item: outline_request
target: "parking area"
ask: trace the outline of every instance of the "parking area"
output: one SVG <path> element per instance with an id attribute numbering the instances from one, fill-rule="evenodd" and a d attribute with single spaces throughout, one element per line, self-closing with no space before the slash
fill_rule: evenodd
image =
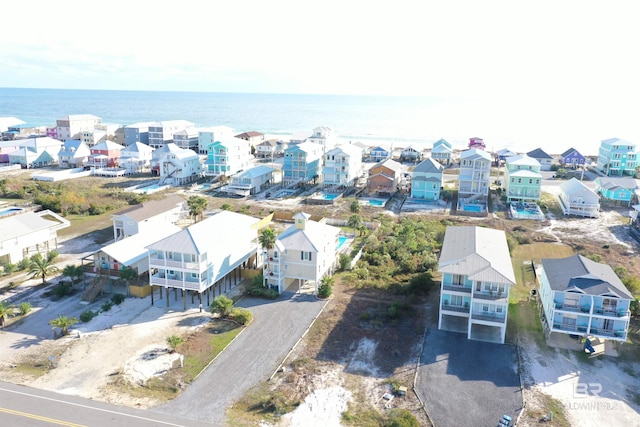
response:
<path id="1" fill-rule="evenodd" d="M 495 426 L 503 415 L 509 415 L 515 421 L 523 407 L 522 393 L 518 371 L 517 352 L 516 348 L 510 345 L 468 340 L 465 334 L 434 329 L 430 329 L 425 339 L 416 381 L 416 391 L 424 403 L 435 424 L 440 427 L 454 426 L 459 427 Z"/>

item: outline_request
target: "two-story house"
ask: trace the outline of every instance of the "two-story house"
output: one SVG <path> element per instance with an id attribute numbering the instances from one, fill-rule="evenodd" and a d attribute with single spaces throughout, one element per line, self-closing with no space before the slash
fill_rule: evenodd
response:
<path id="1" fill-rule="evenodd" d="M 595 192 L 601 197 L 601 201 L 629 206 L 637 200 L 637 195 L 638 185 L 635 179 L 630 177 L 598 177 L 595 181 Z"/>
<path id="2" fill-rule="evenodd" d="M 284 153 L 284 149 L 286 148 L 286 144 L 282 141 L 275 139 L 270 139 L 260 143 L 255 146 L 256 152 L 255 154 L 257 158 L 270 159 L 277 157 L 281 157 Z"/>
<path id="3" fill-rule="evenodd" d="M 554 333 L 588 336 L 619 341 L 626 341 L 630 319 L 630 303 L 634 298 L 609 265 L 595 262 L 581 255 L 574 255 L 568 258 L 556 259 L 543 259 L 536 275 L 538 280 L 540 299 L 542 306 L 542 321 L 547 335 Z"/>
<path id="4" fill-rule="evenodd" d="M 368 157 L 370 162 L 374 162 L 378 163 L 387 159 L 390 158 L 391 152 L 383 147 L 379 146 L 375 147 L 374 147 L 369 150 L 369 155 Z"/>
<path id="5" fill-rule="evenodd" d="M 479 149 L 470 149 L 462 152 L 460 158 L 460 171 L 458 181 L 458 209 L 463 210 L 473 210 L 471 205 L 486 206 L 490 185 L 491 157 L 489 153 Z"/>
<path id="6" fill-rule="evenodd" d="M 230 289 L 242 280 L 243 267 L 252 266 L 257 262 L 258 236 L 257 226 L 260 220 L 243 214 L 223 210 L 208 218 L 160 240 L 148 246 L 149 282 L 151 286 L 152 304 L 154 303 L 154 288 L 165 289 L 168 304 L 169 292 L 171 288 L 182 291 L 185 310 L 187 305 L 186 291 L 197 293 L 202 307 L 202 294 L 206 293 L 208 307 L 211 290 L 217 296 Z"/>
<path id="7" fill-rule="evenodd" d="M 431 152 L 431 157 L 435 160 L 444 165 L 447 166 L 452 163 L 453 149 L 452 144 L 444 139 L 440 139 L 434 143 Z"/>
<path id="8" fill-rule="evenodd" d="M 411 176 L 411 197 L 417 199 L 423 199 L 431 201 L 438 201 L 440 197 L 440 192 L 443 185 L 443 175 L 444 167 L 441 163 L 430 157 L 429 156 L 413 169 Z"/>
<path id="9" fill-rule="evenodd" d="M 165 223 L 175 223 L 179 220 L 185 218 L 188 214 L 187 201 L 178 195 L 170 195 L 162 199 L 147 201 L 114 214 L 112 217 L 114 236 L 114 241 L 118 241 L 129 237 L 144 231 L 152 231 L 158 224 Z"/>
<path id="10" fill-rule="evenodd" d="M 349 144 L 342 144 L 326 152 L 324 156 L 324 167 L 322 172 L 323 178 L 323 183 L 325 187 L 348 187 L 354 185 L 356 181 L 360 176 L 362 171 L 362 152 L 359 147 Z"/>
<path id="11" fill-rule="evenodd" d="M 447 226 L 440 256 L 438 270 L 442 275 L 438 329 L 466 333 L 469 339 L 501 343 L 505 342 L 510 289 L 516 282 L 508 247 L 505 231 L 475 226 Z"/>
<path id="12" fill-rule="evenodd" d="M 314 181 L 320 177 L 323 154 L 323 146 L 312 142 L 304 142 L 288 147 L 284 153 L 284 160 L 282 169 L 284 185 L 292 185 L 298 183 L 306 183 Z"/>
<path id="13" fill-rule="evenodd" d="M 91 154 L 90 148 L 83 142 L 79 140 L 72 139 L 65 141 L 58 155 L 59 166 L 65 168 L 73 168 L 82 167 L 83 165 Z"/>
<path id="14" fill-rule="evenodd" d="M 397 191 L 402 178 L 402 165 L 394 160 L 390 159 L 387 159 L 374 165 L 368 170 L 367 187 L 367 192 L 370 194 L 374 194 L 382 196 L 389 196 L 393 194 Z"/>
<path id="15" fill-rule="evenodd" d="M 50 166 L 57 163 L 59 158 L 59 153 L 63 144 L 61 141 L 48 137 L 42 137 L 38 138 L 30 138 L 19 141 L 19 147 L 7 154 L 9 164 L 19 164 L 24 168 L 33 168 Z"/>
<path id="16" fill-rule="evenodd" d="M 251 151 L 251 143 L 246 140 L 234 137 L 228 137 L 215 141 L 207 147 L 207 158 L 205 165 L 207 175 L 216 176 L 231 176 L 239 172 L 250 168 L 252 156 Z"/>
<path id="17" fill-rule="evenodd" d="M 553 157 L 540 148 L 527 152 L 526 155 L 538 161 L 540 165 L 540 170 L 545 171 L 550 171 L 553 163 Z"/>
<path id="18" fill-rule="evenodd" d="M 559 187 L 560 192 L 558 197 L 560 202 L 561 207 L 565 215 L 575 215 L 596 218 L 599 216 L 600 205 L 599 196 L 582 182 L 575 178 L 571 179 L 562 183 Z"/>
<path id="19" fill-rule="evenodd" d="M 293 216 L 295 223 L 278 235 L 275 246 L 268 250 L 264 249 L 263 260 L 265 286 L 276 290 L 281 293 L 291 285 L 297 285 L 298 290 L 308 283 L 312 283 L 314 287 L 314 293 L 317 294 L 319 283 L 324 276 L 332 274 L 336 266 L 337 261 L 339 228 L 311 220 L 309 214 L 300 212 Z"/>
<path id="20" fill-rule="evenodd" d="M 119 159 L 121 152 L 124 147 L 110 140 L 106 140 L 97 144 L 90 148 L 91 153 L 84 166 L 88 168 L 94 168 L 117 167 L 119 163 Z"/>
<path id="21" fill-rule="evenodd" d="M 637 164 L 637 151 L 636 144 L 617 138 L 602 140 L 599 149 L 597 164 L 597 169 L 601 171 L 607 176 L 626 176 L 624 175 L 634 176 Z"/>
<path id="22" fill-rule="evenodd" d="M 518 155 L 513 157 L 508 157 L 505 162 L 505 175 L 503 185 L 507 198 L 507 202 L 534 202 L 539 201 L 542 181 L 542 175 L 540 174 L 541 166 L 537 160 L 526 155 Z"/>
<path id="23" fill-rule="evenodd" d="M 563 167 L 568 168 L 576 169 L 578 167 L 584 167 L 586 163 L 586 159 L 577 149 L 571 148 L 561 154 L 560 159 L 560 163 Z"/>
<path id="24" fill-rule="evenodd" d="M 153 148 L 141 142 L 135 142 L 130 144 L 121 150 L 119 161 L 119 166 L 126 169 L 130 173 L 137 173 L 150 168 L 150 164 L 153 157 Z"/>
<path id="25" fill-rule="evenodd" d="M 243 196 L 254 195 L 274 184 L 274 169 L 265 165 L 258 165 L 233 176 L 231 182 L 227 187 L 226 191 Z"/>

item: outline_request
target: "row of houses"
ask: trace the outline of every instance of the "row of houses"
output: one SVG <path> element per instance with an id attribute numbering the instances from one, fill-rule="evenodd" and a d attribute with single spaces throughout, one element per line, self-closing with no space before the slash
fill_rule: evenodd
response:
<path id="1" fill-rule="evenodd" d="M 446 230 L 439 260 L 438 271 L 442 274 L 438 326 L 441 329 L 466 333 L 469 339 L 504 343 L 506 334 L 510 289 L 517 284 L 504 231 L 474 226 L 449 226 Z M 626 341 L 630 320 L 630 306 L 633 296 L 609 265 L 595 262 L 581 255 L 574 255 L 566 258 L 556 259 L 542 259 L 536 270 L 540 302 L 542 309 L 541 315 L 545 333 L 548 337 L 553 334 L 589 336 L 622 342 Z"/>

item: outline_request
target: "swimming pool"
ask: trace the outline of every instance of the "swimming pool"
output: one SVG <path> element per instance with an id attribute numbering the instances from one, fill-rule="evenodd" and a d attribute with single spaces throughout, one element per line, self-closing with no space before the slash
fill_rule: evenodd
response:
<path id="1" fill-rule="evenodd" d="M 23 210 L 22 208 L 17 208 L 13 207 L 15 208 L 7 208 L 0 210 L 0 217 L 5 216 L 7 216 L 15 214 Z"/>
<path id="2" fill-rule="evenodd" d="M 345 243 L 348 239 L 348 237 L 344 236 L 338 236 L 338 241 L 336 249 L 339 250 Z"/>
<path id="3" fill-rule="evenodd" d="M 477 212 L 482 212 L 482 210 L 483 206 L 479 205 L 464 205 L 463 208 L 464 211 Z"/>
<path id="4" fill-rule="evenodd" d="M 382 207 L 386 204 L 386 200 L 378 199 L 369 199 L 369 205 L 371 206 Z"/>
<path id="5" fill-rule="evenodd" d="M 169 187 L 169 185 L 150 184 L 152 185 L 150 185 L 134 189 L 133 192 L 138 193 L 150 194 L 159 191 L 163 190 Z"/>
<path id="6" fill-rule="evenodd" d="M 334 200 L 340 195 L 336 194 L 328 194 L 324 193 L 320 195 L 319 198 L 326 200 Z"/>

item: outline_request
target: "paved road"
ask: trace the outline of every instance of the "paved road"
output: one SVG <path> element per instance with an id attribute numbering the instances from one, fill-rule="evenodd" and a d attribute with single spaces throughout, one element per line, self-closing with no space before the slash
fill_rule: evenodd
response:
<path id="1" fill-rule="evenodd" d="M 495 426 L 503 415 L 508 414 L 515 421 L 522 408 L 523 403 L 518 370 L 516 349 L 512 346 L 469 340 L 462 334 L 434 329 L 430 329 L 423 347 L 416 385 L 416 390 L 436 425 L 440 427 L 462 427 Z"/>
<path id="2" fill-rule="evenodd" d="M 58 425 L 72 427 L 88 426 L 95 427 L 108 427 L 131 426 L 139 427 L 168 426 L 199 427 L 207 425 L 191 420 L 182 420 L 171 415 L 155 413 L 113 405 L 73 396 L 68 396 L 12 384 L 0 382 L 0 425 L 15 427 L 32 427 Z"/>
<path id="3" fill-rule="evenodd" d="M 252 311 L 254 320 L 218 357 L 206 371 L 179 396 L 174 400 L 153 410 L 220 426 L 224 425 L 226 409 L 249 389 L 270 376 L 309 326 L 322 310 L 327 301 L 317 300 L 313 295 L 284 292 L 277 300 L 271 301 L 249 298 L 241 300 L 236 306 L 248 308 Z"/>

